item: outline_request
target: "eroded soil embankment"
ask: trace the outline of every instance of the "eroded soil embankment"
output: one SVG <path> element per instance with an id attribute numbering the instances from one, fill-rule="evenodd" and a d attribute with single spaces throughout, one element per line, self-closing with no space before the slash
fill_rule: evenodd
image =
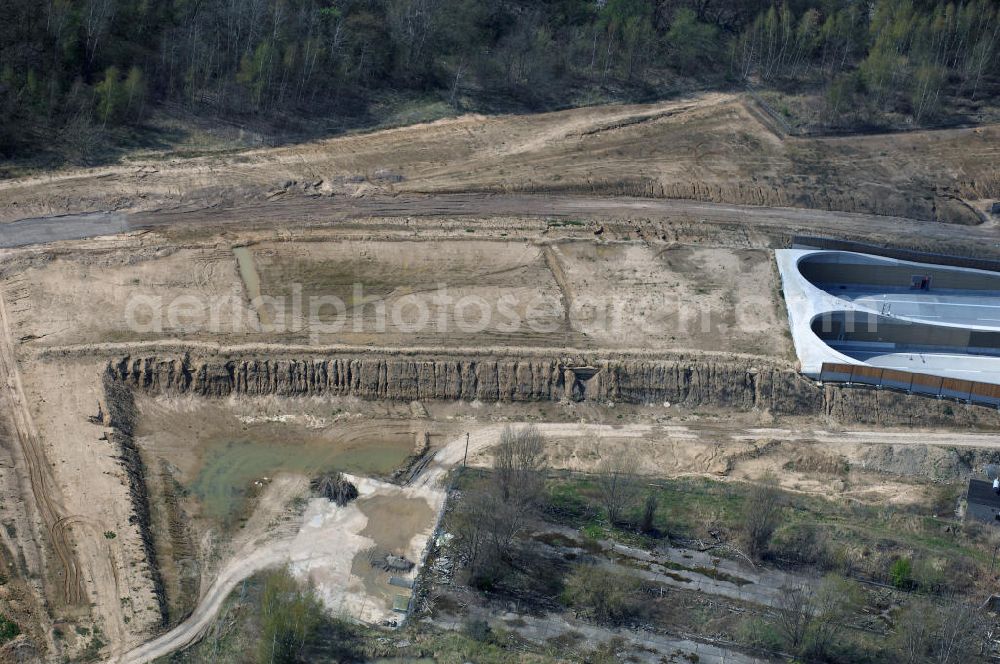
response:
<path id="1" fill-rule="evenodd" d="M 1000 414 L 992 409 L 879 390 L 818 385 L 785 366 L 747 359 L 595 360 L 583 365 L 557 359 L 429 358 L 346 356 L 299 358 L 230 357 L 123 357 L 108 364 L 108 376 L 120 384 L 152 394 L 187 393 L 203 396 L 258 395 L 300 396 L 305 395 L 352 396 L 367 399 L 394 400 L 465 400 L 521 402 L 563 400 L 634 403 L 669 403 L 696 406 L 769 411 L 776 414 L 827 416 L 845 423 L 927 426 L 946 425 L 975 426 L 1000 426 Z"/>
<path id="2" fill-rule="evenodd" d="M 137 414 L 132 391 L 125 383 L 116 379 L 116 375 L 109 371 L 103 377 L 105 413 L 103 422 L 112 429 L 107 437 L 119 452 L 121 462 L 127 476 L 133 514 L 131 518 L 138 527 L 149 568 L 149 574 L 163 625 L 168 621 L 168 610 L 162 577 L 157 561 L 157 555 L 151 528 L 150 508 L 145 479 L 145 468 L 138 449 L 133 440 Z"/>
<path id="3" fill-rule="evenodd" d="M 950 192 L 940 191 L 931 196 L 915 197 L 904 191 L 889 190 L 885 187 L 861 186 L 835 191 L 819 182 L 811 185 L 801 182 L 775 181 L 763 184 L 739 182 L 735 184 L 709 183 L 702 181 L 665 182 L 654 178 L 637 176 L 601 180 L 592 178 L 580 183 L 528 183 L 516 186 L 488 187 L 484 189 L 501 193 L 519 192 L 535 194 L 547 193 L 688 200 L 724 204 L 817 209 L 843 212 L 905 217 L 919 220 L 964 225 L 977 225 L 982 221 L 974 209 Z"/>

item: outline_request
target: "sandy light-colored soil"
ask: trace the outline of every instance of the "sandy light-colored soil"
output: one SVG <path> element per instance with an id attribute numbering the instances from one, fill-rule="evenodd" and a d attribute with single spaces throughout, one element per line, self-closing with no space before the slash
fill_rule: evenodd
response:
<path id="1" fill-rule="evenodd" d="M 768 412 L 693 411 L 683 405 L 546 402 L 523 404 L 362 402 L 345 398 L 141 398 L 135 441 L 142 457 L 156 566 L 145 544 L 121 451 L 109 440 L 101 375 L 109 359 L 152 355 L 368 352 L 437 356 L 659 357 L 672 353 L 708 363 L 735 358 L 792 367 L 791 347 L 771 251 L 801 230 L 995 255 L 995 226 L 973 210 L 998 197 L 998 127 L 848 138 L 783 138 L 772 133 L 740 96 L 711 94 L 644 106 L 607 106 L 526 117 L 472 117 L 282 148 L 179 159 L 150 154 L 113 166 L 0 182 L 0 265 L 0 463 L 3 556 L 18 560 L 0 604 L 23 620 L 40 657 L 55 661 L 93 655 L 140 662 L 169 653 L 199 637 L 236 583 L 262 568 L 284 564 L 315 586 L 328 607 L 373 622 L 392 620 L 400 589 L 368 563 L 373 548 L 419 560 L 443 505 L 447 472 L 463 461 L 467 431 L 470 463 L 482 467 L 506 424 L 539 424 L 551 467 L 588 473 L 606 456 L 635 452 L 650 475 L 755 480 L 776 470 L 789 491 L 905 506 L 926 500 L 932 481 L 959 481 L 969 472 L 953 449 L 1000 450 L 993 433 L 928 431 L 846 430 L 824 415 L 777 419 Z M 328 465 L 353 473 L 362 497 L 343 508 L 309 496 L 308 479 Z M 100 219 L 90 240 L 71 240 L 77 218 L 46 220 L 38 232 L 18 219 L 91 210 L 129 213 Z M 428 435 L 434 458 L 407 487 L 383 481 Z M 491 306 L 488 323 L 465 330 L 457 308 L 435 309 L 444 290 L 451 299 Z M 334 298 L 344 305 L 345 325 L 331 329 L 336 306 L 310 311 L 311 298 Z M 159 611 L 156 578 L 162 578 L 169 631 Z M 28 228 L 22 240 L 6 242 L 5 231 Z"/>
<path id="2" fill-rule="evenodd" d="M 444 347 L 544 347 L 594 349 L 687 349 L 789 358 L 791 343 L 781 331 L 785 326 L 777 276 L 766 250 L 598 238 L 580 232 L 562 239 L 529 227 L 513 238 L 507 231 L 483 241 L 459 229 L 443 237 L 408 239 L 399 224 L 358 240 L 356 233 L 305 232 L 297 242 L 262 242 L 249 246 L 239 263 L 228 239 L 209 234 L 198 243 L 172 250 L 159 248 L 156 237 L 145 237 L 126 247 L 93 240 L 94 251 L 29 260 L 11 269 L 8 283 L 18 292 L 18 314 L 12 321 L 12 333 L 36 349 L 176 340 L 185 342 L 262 343 L 321 346 Z"/>
<path id="3" fill-rule="evenodd" d="M 546 439 L 546 458 L 551 468 L 590 472 L 609 454 L 634 454 L 642 460 L 642 470 L 662 477 L 701 476 L 735 480 L 755 480 L 782 467 L 781 484 L 790 491 L 825 496 L 840 496 L 867 503 L 907 505 L 924 501 L 935 488 L 924 478 L 929 469 L 914 468 L 912 477 L 887 476 L 877 467 L 869 468 L 875 448 L 916 448 L 901 442 L 902 433 L 877 430 L 829 431 L 805 419 L 791 419 L 778 426 L 761 426 L 759 414 L 723 419 L 660 406 L 629 409 L 591 406 L 586 417 L 615 422 L 617 413 L 628 413 L 627 423 L 581 423 L 572 404 L 553 405 L 544 417 L 564 422 L 535 422 L 523 418 L 537 408 L 513 404 L 497 409 L 443 404 L 431 407 L 425 425 L 452 432 L 442 437 L 430 463 L 409 487 L 401 487 L 365 478 L 354 478 L 362 497 L 342 509 L 324 500 L 311 500 L 296 508 L 296 498 L 307 494 L 305 475 L 281 473 L 270 479 L 247 521 L 231 541 L 220 539 L 210 558 L 198 604 L 191 617 L 163 636 L 129 653 L 122 661 L 145 661 L 188 643 L 206 628 L 225 595 L 243 578 L 264 567 L 288 563 L 295 574 L 312 582 L 329 608 L 374 622 L 394 620 L 393 600 L 409 591 L 388 584 L 388 573 L 373 571 L 367 559 L 372 548 L 419 560 L 443 503 L 447 472 L 464 461 L 468 431 L 468 463 L 474 466 L 488 466 L 503 427 L 534 423 Z M 310 421 L 317 412 L 336 406 L 355 427 L 386 427 L 385 414 L 405 423 L 412 414 L 395 405 L 342 400 L 264 398 L 230 400 L 227 407 L 243 413 L 279 409 L 295 422 Z M 921 431 L 926 464 L 939 465 L 946 457 L 925 452 L 940 447 L 1000 448 L 1000 439 L 991 434 L 956 434 L 940 431 Z M 177 410 L 177 403 L 168 400 L 166 408 Z"/>
<path id="4" fill-rule="evenodd" d="M 134 663 L 147 662 L 175 651 L 194 640 L 207 628 L 222 602 L 236 584 L 261 569 L 287 563 L 293 575 L 310 582 L 331 612 L 349 615 L 374 624 L 393 621 L 400 615 L 393 611 L 394 592 L 387 582 L 387 574 L 371 571 L 364 554 L 372 547 L 390 547 L 393 553 L 418 562 L 432 532 L 445 499 L 444 487 L 439 484 L 441 473 L 434 473 L 434 481 L 411 487 L 400 487 L 365 478 L 344 476 L 358 487 L 359 499 L 342 507 L 323 498 L 309 499 L 303 512 L 296 516 L 289 506 L 293 499 L 307 494 L 307 482 L 303 476 L 278 476 L 268 488 L 246 527 L 227 549 L 223 564 L 203 594 L 194 613 L 176 628 L 112 661 Z M 392 524 L 369 522 L 375 518 L 386 519 L 391 514 Z M 416 569 L 398 576 L 413 578 Z"/>
<path id="5" fill-rule="evenodd" d="M 100 629 L 109 656 L 122 654 L 161 630 L 151 570 L 132 513 L 128 479 L 97 415 L 101 394 L 100 374 L 107 359 L 130 354 L 237 348 L 267 353 L 280 349 L 372 348 L 447 354 L 459 349 L 501 352 L 618 352 L 646 356 L 679 351 L 723 359 L 740 355 L 787 363 L 792 353 L 767 239 L 714 237 L 705 229 L 670 238 L 635 235 L 628 226 L 561 225 L 509 217 L 487 223 L 485 232 L 468 233 L 462 221 L 420 222 L 385 219 L 339 228 L 255 230 L 237 234 L 212 228 L 89 240 L 55 250 L 31 248 L 9 252 L 3 268 L 8 367 L 16 367 L 23 391 L 9 396 L 36 425 L 35 441 L 51 478 L 37 480 L 58 507 L 38 540 L 73 551 L 67 562 L 82 570 L 79 590 L 93 608 L 65 615 L 72 625 Z M 527 421 L 524 412 L 471 404 L 412 409 L 406 404 L 373 406 L 351 401 L 268 399 L 207 401 L 190 398 L 141 402 L 137 442 L 144 460 L 159 578 L 163 581 L 168 614 L 208 620 L 220 592 L 261 566 L 291 560 L 303 574 L 327 592 L 326 600 L 374 621 L 390 619 L 397 589 L 372 571 L 362 553 L 377 545 L 417 556 L 443 499 L 442 474 L 461 460 L 454 445 L 446 446 L 413 490 L 425 491 L 429 509 L 405 509 L 414 525 L 408 544 L 387 536 L 378 501 L 349 513 L 308 508 L 322 532 L 351 541 L 335 561 L 294 551 L 291 526 L 270 554 L 240 540 L 261 517 L 276 472 L 290 472 L 301 481 L 323 461 L 286 469 L 269 457 L 271 441 L 300 444 L 294 455 L 325 447 L 351 455 L 399 437 L 398 463 L 426 432 L 435 448 L 471 430 L 473 463 L 484 464 L 504 420 Z M 810 470 L 785 474 L 787 488 L 818 493 L 833 485 L 859 499 L 910 503 L 924 495 L 919 483 L 835 472 L 846 460 L 863 458 L 815 422 L 761 432 L 758 420 L 745 420 L 730 428 L 674 422 L 671 410 L 643 414 L 648 424 L 608 425 L 617 414 L 591 404 L 593 425 L 571 421 L 584 406 L 544 404 L 540 411 L 560 422 L 546 424 L 553 466 L 584 472 L 613 450 L 634 449 L 649 461 L 649 472 L 752 478 L 790 463 Z M 498 319 L 479 331 L 462 330 L 455 317 L 430 316 L 425 327 L 414 330 L 400 302 L 432 304 L 442 283 L 453 299 L 477 297 L 490 304 L 508 296 L 514 315 L 524 317 L 536 297 L 549 300 L 539 320 L 546 330 L 505 330 Z M 258 329 L 268 304 L 253 297 L 291 297 L 297 287 L 303 298 L 332 295 L 360 313 L 361 326 L 310 334 L 289 310 L 286 328 Z M 184 312 L 138 331 L 129 309 L 137 298 L 144 303 L 223 301 L 219 329 L 193 325 Z M 226 460 L 241 444 L 257 459 L 243 472 Z M 204 491 L 206 471 L 222 493 L 232 490 L 238 501 Z M 388 309 L 384 329 L 376 326 L 375 299 Z M 814 452 L 817 445 L 840 445 L 836 454 Z M 373 480 L 381 495 L 404 495 Z M 89 644 L 82 638 L 66 652 L 80 652 Z M 608 303 L 605 321 L 593 311 Z M 355 300 L 355 282 L 368 292 Z M 48 557 L 40 566 L 57 569 Z"/>
<path id="6" fill-rule="evenodd" d="M 915 132 L 894 135 L 838 138 L 782 138 L 770 132 L 744 96 L 717 93 L 648 105 L 603 106 L 527 116 L 466 116 L 427 124 L 336 138 L 290 147 L 181 159 L 139 156 L 119 165 L 0 182 L 3 220 L 94 210 L 148 210 L 178 207 L 191 209 L 250 200 L 268 200 L 297 195 L 368 195 L 375 193 L 465 191 L 572 191 L 627 195 L 647 195 L 761 205 L 786 205 L 905 216 L 962 223 L 977 223 L 980 218 L 959 199 L 967 199 L 982 209 L 986 200 L 998 197 L 998 127 Z"/>

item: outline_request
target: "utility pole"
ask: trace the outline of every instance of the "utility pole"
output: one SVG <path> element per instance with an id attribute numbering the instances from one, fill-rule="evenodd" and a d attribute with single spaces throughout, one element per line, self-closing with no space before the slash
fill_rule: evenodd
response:
<path id="1" fill-rule="evenodd" d="M 465 450 L 463 458 L 463 468 L 465 468 L 467 464 L 467 459 L 469 444 L 469 434 L 467 431 L 466 435 L 466 439 Z"/>

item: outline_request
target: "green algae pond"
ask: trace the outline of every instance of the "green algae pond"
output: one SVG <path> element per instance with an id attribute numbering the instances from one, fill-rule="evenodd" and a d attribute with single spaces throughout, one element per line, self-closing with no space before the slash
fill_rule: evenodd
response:
<path id="1" fill-rule="evenodd" d="M 311 475 L 332 470 L 367 476 L 386 476 L 403 463 L 413 450 L 413 437 L 397 435 L 363 441 L 352 441 L 350 447 L 313 438 L 297 442 L 283 441 L 266 441 L 248 438 L 212 441 L 204 449 L 203 463 L 188 488 L 201 503 L 203 516 L 225 522 L 232 519 L 251 492 L 254 481 L 282 472 L 293 472 Z"/>

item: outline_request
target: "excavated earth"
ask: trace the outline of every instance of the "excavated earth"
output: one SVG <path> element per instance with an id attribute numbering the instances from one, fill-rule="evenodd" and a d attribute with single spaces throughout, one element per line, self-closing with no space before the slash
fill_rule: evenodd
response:
<path id="1" fill-rule="evenodd" d="M 192 611 L 235 549 L 227 543 L 254 512 L 273 472 L 302 473 L 303 467 L 287 468 L 267 451 L 268 439 L 295 443 L 296 454 L 390 478 L 426 440 L 433 447 L 501 417 L 513 421 L 615 421 L 626 411 L 633 422 L 660 421 L 660 426 L 633 430 L 655 449 L 698 448 L 690 436 L 707 436 L 716 452 L 662 461 L 675 472 L 731 473 L 734 462 L 762 472 L 773 460 L 772 436 L 786 437 L 781 455 L 800 455 L 827 436 L 816 427 L 996 427 L 997 411 L 888 392 L 817 385 L 797 374 L 770 249 L 781 241 L 764 234 L 712 242 L 713 229 L 690 231 L 687 242 L 635 236 L 630 224 L 559 225 L 514 219 L 470 232 L 466 224 L 415 229 L 408 220 L 381 219 L 372 224 L 297 231 L 293 240 L 280 231 L 166 231 L 82 242 L 72 247 L 18 250 L 5 256 L 2 291 L 8 336 L 38 448 L 55 463 L 44 471 L 60 495 L 53 522 L 20 520 L 45 545 L 30 564 L 48 570 L 51 590 L 38 589 L 54 625 L 72 625 L 77 637 L 49 644 L 50 652 L 83 654 L 94 642 L 78 633 L 99 628 L 108 655 L 122 654 Z M 874 432 L 859 439 L 867 445 L 838 452 L 862 466 L 914 477 L 950 463 L 956 478 L 972 466 L 930 455 L 922 462 Z M 510 316 L 469 330 L 454 309 L 432 309 L 443 288 L 454 298 L 507 299 Z M 78 579 L 93 608 L 89 611 L 60 590 L 60 559 L 51 553 L 58 536 L 74 551 L 75 569 L 93 570 Z M 872 499 L 913 501 L 922 491 L 869 474 L 853 481 L 869 485 Z M 351 317 L 334 331 L 327 316 L 308 316 L 309 297 L 341 298 Z M 432 312 L 420 328 L 405 312 L 420 302 Z M 241 459 L 233 453 L 257 455 L 246 471 L 219 471 Z M 197 311 L 203 301 L 219 304 L 216 327 Z M 166 306 L 188 303 L 153 323 L 151 302 Z M 677 438 L 670 420 L 693 420 L 692 433 Z M 629 443 L 610 429 L 597 434 L 607 447 Z M 369 578 L 358 592 L 393 597 Z M 713 434 L 713 424 L 734 418 L 737 430 Z M 511 326 L 511 316 L 525 322 L 534 310 L 536 329 Z M 585 469 L 589 463 L 573 453 L 560 464 Z M 299 294 L 304 310 L 274 305 Z M 226 491 L 205 488 L 216 471 Z M 796 477 L 796 487 L 813 486 L 816 478 Z M 791 428 L 781 435 L 764 429 L 780 424 Z M 352 455 L 367 447 L 371 449 L 361 463 Z M 357 282 L 367 293 L 352 300 Z M 317 449 L 342 451 L 313 457 Z"/>
<path id="2" fill-rule="evenodd" d="M 586 401 L 637 404 L 667 403 L 748 411 L 766 411 L 776 415 L 826 415 L 843 424 L 902 425 L 934 426 L 956 424 L 989 427 L 1000 423 L 1000 414 L 992 409 L 966 406 L 891 391 L 817 384 L 786 366 L 760 359 L 724 361 L 691 357 L 668 360 L 594 359 L 579 365 L 552 358 L 379 358 L 368 356 L 283 359 L 272 357 L 200 359 L 187 355 L 181 358 L 127 357 L 109 362 L 106 375 L 113 381 L 150 395 L 192 394 L 203 397 L 260 396 L 343 396 L 392 401 L 457 400 L 484 402 Z"/>
<path id="3" fill-rule="evenodd" d="M 308 473 L 332 468 L 365 475 L 368 500 L 351 513 L 352 541 L 413 548 L 427 536 L 440 488 L 424 486 L 461 460 L 453 445 L 472 433 L 471 462 L 482 464 L 505 422 L 543 425 L 553 467 L 590 471 L 601 457 L 637 445 L 652 472 L 751 478 L 782 467 L 790 490 L 822 492 L 850 486 L 852 499 L 906 503 L 926 497 L 930 481 L 958 481 L 999 454 L 997 410 L 891 392 L 817 384 L 798 375 L 772 251 L 800 231 L 996 257 L 993 223 L 982 210 L 999 195 L 996 126 L 882 137 L 792 139 L 774 135 L 740 96 L 706 95 L 698 99 L 641 106 L 583 109 L 527 118 L 466 118 L 279 149 L 172 161 L 153 154 L 118 165 L 0 183 L 0 235 L 28 216 L 116 211 L 114 235 L 72 241 L 79 218 L 56 219 L 0 249 L 0 440 L 2 444 L 0 558 L 14 564 L 0 607 L 26 631 L 1 654 L 51 660 L 121 656 L 192 615 L 200 619 L 220 574 L 251 572 L 239 552 L 271 552 L 270 532 L 288 534 L 305 517 L 322 520 L 324 511 L 307 501 Z M 394 597 L 358 557 L 325 568 L 327 586 L 352 586 L 350 602 Z M 379 518 L 405 493 L 414 534 L 388 532 Z M 432 454 L 446 453 L 432 473 L 418 475 Z M 53 227 L 62 242 L 17 246 L 45 239 Z M 742 208 L 731 204 L 790 206 L 797 209 Z M 616 200 L 621 194 L 662 200 Z"/>
<path id="4" fill-rule="evenodd" d="M 376 193 L 510 192 L 573 193 L 667 198 L 768 206 L 784 206 L 897 216 L 944 223 L 979 224 L 985 208 L 979 201 L 1000 198 L 999 127 L 992 126 L 883 135 L 799 138 L 776 135 L 749 98 L 743 95 L 712 93 L 691 98 L 645 105 L 611 105 L 524 116 L 464 116 L 431 123 L 275 149 L 204 155 L 182 159 L 159 153 L 135 155 L 121 164 L 0 182 L 0 221 L 29 217 L 97 211 L 195 210 L 296 197 L 367 196 Z M 198 154 L 198 146 L 179 147 Z"/>

